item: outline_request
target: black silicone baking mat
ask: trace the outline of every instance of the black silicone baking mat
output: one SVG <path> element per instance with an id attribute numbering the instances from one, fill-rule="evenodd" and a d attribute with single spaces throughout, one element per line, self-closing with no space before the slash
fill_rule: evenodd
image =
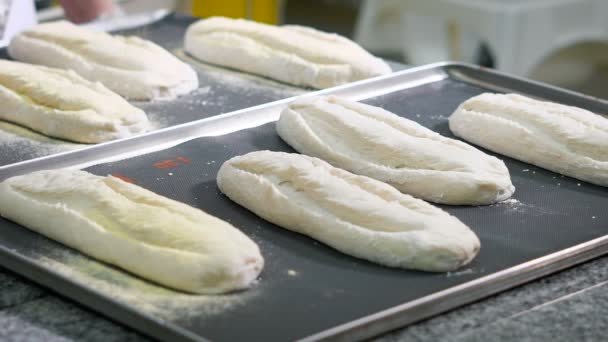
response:
<path id="1" fill-rule="evenodd" d="M 181 307 L 166 292 L 115 269 L 93 261 L 12 223 L 1 220 L 0 245 L 12 255 L 24 256 L 45 268 L 38 273 L 23 272 L 117 320 L 156 337 L 193 339 L 200 337 L 221 341 L 245 340 L 280 341 L 304 338 L 379 312 L 513 267 L 520 264 L 606 235 L 608 231 L 608 189 L 567 177 L 498 155 L 508 166 L 516 191 L 512 199 L 495 205 L 476 207 L 440 206 L 470 226 L 481 239 L 481 252 L 471 264 L 455 272 L 436 274 L 387 268 L 344 255 L 311 239 L 277 227 L 257 217 L 219 193 L 214 179 L 222 162 L 234 156 L 257 150 L 293 151 L 275 134 L 273 123 L 221 136 L 198 138 L 169 149 L 121 161 L 93 166 L 87 170 L 100 175 L 115 174 L 160 194 L 195 206 L 232 223 L 258 243 L 267 263 L 259 281 L 251 290 Z M 364 100 L 414 120 L 446 136 L 453 137 L 447 127 L 447 118 L 460 102 L 486 90 L 478 86 L 449 78 L 444 80 Z M 121 296 L 121 290 L 143 294 L 148 292 L 168 295 L 151 306 L 145 300 Z M 58 272 L 71 280 L 41 280 L 47 273 L 46 268 Z M 83 287 L 100 293 L 82 292 Z M 11 268 L 18 271 L 19 263 L 13 263 Z M 84 284 L 73 288 L 73 282 Z"/>

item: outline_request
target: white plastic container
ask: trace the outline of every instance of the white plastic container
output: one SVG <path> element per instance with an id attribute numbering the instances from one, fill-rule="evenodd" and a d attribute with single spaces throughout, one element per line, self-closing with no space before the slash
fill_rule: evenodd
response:
<path id="1" fill-rule="evenodd" d="M 476 50 L 483 43 L 488 47 L 494 59 L 496 68 L 502 71 L 518 75 L 527 75 L 545 59 L 561 49 L 584 42 L 604 42 L 608 45 L 608 1 L 604 0 L 397 0 L 401 13 L 398 20 L 401 30 L 401 47 L 409 62 L 413 64 L 423 64 L 444 60 L 455 60 L 475 62 Z M 382 18 L 376 14 L 385 12 L 387 6 L 395 6 L 395 0 L 366 0 L 362 10 L 355 39 L 365 47 L 373 48 L 368 42 L 372 41 L 377 45 L 383 43 L 383 37 L 375 35 L 380 25 L 386 26 L 387 22 L 378 22 L 373 20 Z M 604 58 L 608 63 L 608 51 Z"/>

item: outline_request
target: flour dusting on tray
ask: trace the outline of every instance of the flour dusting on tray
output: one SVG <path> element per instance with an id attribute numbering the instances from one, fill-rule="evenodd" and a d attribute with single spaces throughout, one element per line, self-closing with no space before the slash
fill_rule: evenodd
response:
<path id="1" fill-rule="evenodd" d="M 71 250 L 48 249 L 37 261 L 75 282 L 85 287 L 94 289 L 104 295 L 134 307 L 143 312 L 166 320 L 185 319 L 203 316 L 210 316 L 232 310 L 247 303 L 251 299 L 258 295 L 261 290 L 258 286 L 254 286 L 246 291 L 242 291 L 224 295 L 194 295 L 166 288 L 144 280 L 112 266 L 91 259 Z"/>

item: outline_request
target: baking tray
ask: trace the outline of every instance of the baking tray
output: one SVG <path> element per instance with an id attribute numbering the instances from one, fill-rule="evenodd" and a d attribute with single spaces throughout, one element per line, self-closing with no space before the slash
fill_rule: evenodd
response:
<path id="1" fill-rule="evenodd" d="M 188 122 L 290 97 L 307 92 L 307 90 L 253 75 L 216 67 L 196 61 L 182 51 L 183 37 L 188 25 L 197 20 L 196 18 L 174 15 L 170 15 L 152 24 L 135 29 L 123 30 L 115 33 L 138 36 L 153 41 L 166 49 L 191 66 L 198 72 L 199 88 L 188 94 L 169 101 L 129 101 L 134 105 L 144 110 L 147 114 L 153 130 L 169 127 Z M 91 146 L 48 137 L 21 126 L 0 120 L 0 165 L 7 165 L 44 156 L 85 148 Z M 9 59 L 6 49 L 0 49 L 0 58 Z"/>
<path id="2" fill-rule="evenodd" d="M 606 253 L 608 249 L 608 215 L 604 214 L 608 201 L 608 189 L 557 174 L 501 156 L 509 168 L 516 191 L 512 199 L 495 205 L 475 207 L 440 206 L 470 226 L 481 239 L 481 251 L 472 263 L 454 273 L 428 273 L 387 268 L 344 255 L 306 237 L 277 227 L 257 217 L 220 194 L 215 183 L 216 173 L 222 162 L 233 156 L 261 149 L 293 151 L 276 136 L 273 122 L 288 99 L 191 123 L 123 141 L 100 145 L 89 149 L 0 168 L 0 179 L 40 169 L 64 167 L 85 167 L 98 175 L 112 174 L 128 178 L 147 189 L 202 209 L 232 223 L 259 244 L 267 263 L 258 283 L 251 290 L 223 296 L 191 296 L 158 287 L 114 268 L 91 259 L 8 221 L 0 220 L 0 264 L 137 330 L 154 337 L 169 340 L 343 340 L 363 339 L 420 320 Z M 461 101 L 485 91 L 509 91 L 577 106 L 606 114 L 608 105 L 605 101 L 464 64 L 442 63 L 414 69 L 375 79 L 323 91 L 317 94 L 335 94 L 383 107 L 450 137 L 446 119 Z"/>

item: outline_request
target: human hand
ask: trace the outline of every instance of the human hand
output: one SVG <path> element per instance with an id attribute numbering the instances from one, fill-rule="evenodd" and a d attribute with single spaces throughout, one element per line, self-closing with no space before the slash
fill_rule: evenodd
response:
<path id="1" fill-rule="evenodd" d="M 113 9 L 113 0 L 59 0 L 60 3 L 64 10 L 66 18 L 75 23 L 81 23 L 91 21 L 97 18 L 101 15 L 107 13 Z"/>

